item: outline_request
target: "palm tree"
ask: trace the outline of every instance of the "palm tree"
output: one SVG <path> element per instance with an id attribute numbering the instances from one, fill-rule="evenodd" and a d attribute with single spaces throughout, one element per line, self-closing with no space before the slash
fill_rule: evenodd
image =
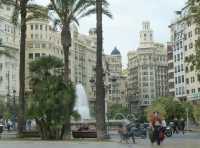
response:
<path id="1" fill-rule="evenodd" d="M 32 19 L 37 18 L 46 17 L 47 19 L 47 9 L 41 6 L 34 4 L 28 2 L 32 0 L 14 0 L 16 1 L 10 0 L 0 0 L 0 4 L 6 4 L 13 5 L 15 8 L 13 13 L 12 20 L 13 24 L 17 25 L 18 23 L 18 18 L 20 18 L 20 30 L 21 34 L 20 41 L 20 63 L 19 70 L 20 68 L 19 75 L 19 105 L 20 107 L 18 115 L 18 130 L 19 134 L 23 134 L 22 133 L 25 129 L 25 118 L 24 120 L 25 114 L 25 103 L 26 105 L 25 96 L 25 59 L 26 39 L 26 22 Z"/>
<path id="2" fill-rule="evenodd" d="M 50 2 L 49 9 L 57 13 L 58 19 L 55 19 L 54 17 L 54 22 L 57 27 L 58 24 L 60 28 L 61 26 L 61 43 L 63 47 L 64 57 L 64 79 L 66 84 L 68 84 L 70 80 L 69 75 L 69 52 L 71 45 L 72 39 L 71 34 L 71 30 L 70 26 L 73 22 L 78 25 L 79 25 L 79 22 L 78 22 L 80 19 L 92 14 L 95 14 L 96 12 L 96 0 L 50 0 Z M 109 17 L 113 17 L 112 16 L 108 10 L 108 6 L 109 6 L 106 0 L 103 0 L 103 7 L 104 5 L 102 12 L 103 13 Z M 70 129 L 70 116 L 66 124 L 66 132 L 69 133 Z M 64 132 L 64 128 L 63 126 L 63 130 Z"/>
<path id="3" fill-rule="evenodd" d="M 102 21 L 102 0 L 96 0 L 96 19 L 97 37 L 97 43 L 96 68 L 96 122 L 97 130 L 97 137 L 99 140 L 103 140 L 104 139 L 106 134 L 105 117 L 105 91 L 103 77 L 103 69 L 102 60 L 103 44 Z"/>

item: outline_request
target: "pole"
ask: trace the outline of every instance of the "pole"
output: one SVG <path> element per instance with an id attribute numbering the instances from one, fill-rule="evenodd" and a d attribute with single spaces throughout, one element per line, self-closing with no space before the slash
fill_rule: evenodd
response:
<path id="1" fill-rule="evenodd" d="M 189 116 L 188 113 L 189 115 L 188 111 L 189 112 L 188 108 L 186 108 L 187 120 L 187 130 L 189 130 Z"/>

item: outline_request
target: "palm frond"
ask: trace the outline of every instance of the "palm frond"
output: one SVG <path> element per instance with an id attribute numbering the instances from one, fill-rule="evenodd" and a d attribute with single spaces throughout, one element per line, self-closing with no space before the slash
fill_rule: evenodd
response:
<path id="1" fill-rule="evenodd" d="M 28 14 L 26 20 L 29 21 L 33 19 L 37 19 L 41 18 L 44 19 L 48 19 L 48 9 L 49 8 L 38 5 L 34 4 L 28 4 L 27 7 L 27 12 Z"/>
<path id="2" fill-rule="evenodd" d="M 10 50 L 13 50 L 9 47 L 2 46 L 0 47 L 4 47 L 5 50 L 0 50 L 0 56 L 3 56 L 4 55 L 9 58 L 15 58 L 15 57 L 12 52 L 14 52 Z"/>

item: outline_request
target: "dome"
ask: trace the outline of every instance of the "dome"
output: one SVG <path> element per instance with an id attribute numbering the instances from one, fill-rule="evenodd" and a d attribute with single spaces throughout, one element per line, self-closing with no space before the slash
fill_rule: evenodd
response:
<path id="1" fill-rule="evenodd" d="M 111 53 L 111 55 L 121 55 L 120 51 L 116 48 L 118 47 L 115 47 Z"/>

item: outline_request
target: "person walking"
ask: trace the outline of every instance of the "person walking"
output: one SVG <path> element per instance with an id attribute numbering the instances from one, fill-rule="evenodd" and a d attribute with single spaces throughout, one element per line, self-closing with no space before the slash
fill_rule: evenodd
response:
<path id="1" fill-rule="evenodd" d="M 178 126 L 178 120 L 175 116 L 174 121 L 174 126 L 173 133 L 179 134 L 177 133 L 179 133 Z"/>
<path id="2" fill-rule="evenodd" d="M 160 134 L 161 130 L 162 120 L 161 120 L 159 112 L 154 112 L 153 117 L 152 123 L 151 124 L 153 128 L 153 134 L 158 145 L 160 145 L 161 141 L 160 138 Z"/>
<path id="3" fill-rule="evenodd" d="M 184 133 L 185 129 L 185 122 L 184 118 L 181 118 L 180 123 L 179 127 L 180 126 L 179 128 L 183 135 L 184 135 L 185 131 Z"/>

